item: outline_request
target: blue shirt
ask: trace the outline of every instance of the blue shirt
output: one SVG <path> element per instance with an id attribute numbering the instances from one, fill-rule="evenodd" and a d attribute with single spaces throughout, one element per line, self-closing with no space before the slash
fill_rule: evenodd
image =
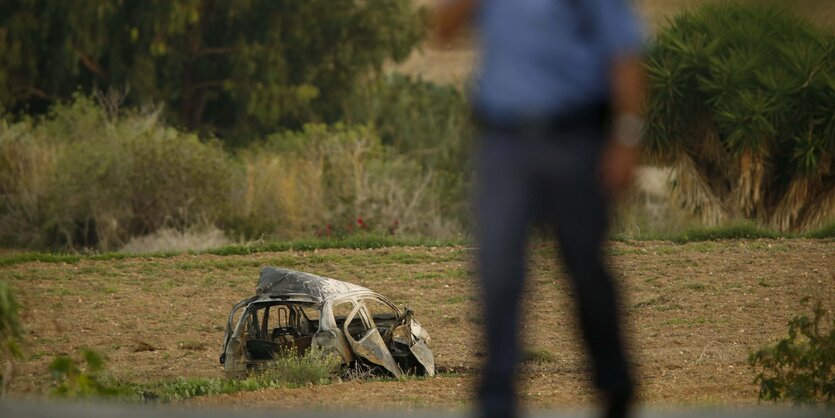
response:
<path id="1" fill-rule="evenodd" d="M 612 56 L 623 53 L 637 53 L 643 43 L 640 26 L 626 0 L 481 0 L 477 18 L 481 39 L 481 61 L 474 80 L 473 100 L 477 111 L 484 117 L 500 120 L 518 117 L 546 117 L 568 112 L 577 106 L 590 105 L 608 100 L 610 89 L 609 75 Z"/>

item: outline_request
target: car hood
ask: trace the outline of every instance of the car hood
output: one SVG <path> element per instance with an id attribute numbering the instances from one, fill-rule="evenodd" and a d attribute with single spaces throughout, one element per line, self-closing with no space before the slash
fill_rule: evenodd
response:
<path id="1" fill-rule="evenodd" d="M 264 267 L 261 272 L 256 289 L 256 294 L 277 297 L 299 295 L 305 295 L 316 301 L 321 302 L 332 297 L 349 292 L 360 291 L 371 291 L 367 288 L 349 283 L 308 273 L 273 267 Z"/>

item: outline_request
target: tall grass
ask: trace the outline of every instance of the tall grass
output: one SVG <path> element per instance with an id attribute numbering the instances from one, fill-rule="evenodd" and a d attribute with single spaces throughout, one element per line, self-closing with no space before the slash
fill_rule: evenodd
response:
<path id="1" fill-rule="evenodd" d="M 415 162 L 395 153 L 368 127 L 308 125 L 301 132 L 288 132 L 272 136 L 264 143 L 241 151 L 239 155 L 246 169 L 246 183 L 237 212 L 247 235 L 252 236 L 254 231 L 272 231 L 275 238 L 284 239 L 315 235 L 324 236 L 347 235 L 358 232 L 367 232 L 445 237 L 457 232 L 460 228 L 445 221 L 440 205 L 429 186 L 433 180 L 433 173 Z"/>
<path id="2" fill-rule="evenodd" d="M 219 227 L 232 240 L 285 240 L 314 237 L 333 238 L 361 233 L 365 234 L 451 238 L 463 231 L 459 219 L 448 215 L 442 194 L 436 186 L 436 170 L 385 145 L 371 126 L 307 125 L 302 131 L 278 133 L 246 149 L 224 150 L 216 140 L 205 140 L 167 126 L 155 110 L 106 110 L 87 98 L 77 97 L 73 102 L 56 106 L 48 117 L 0 122 L 0 245 L 41 249 L 110 251 L 125 247 L 129 250 L 159 251 L 175 249 L 170 240 L 159 240 L 163 232 L 185 236 L 192 231 L 211 231 Z"/>
<path id="3" fill-rule="evenodd" d="M 49 369 L 54 381 L 52 396 L 79 399 L 118 399 L 130 401 L 145 400 L 157 400 L 165 402 L 176 400 L 183 400 L 199 396 L 214 395 L 271 388 L 296 387 L 312 384 L 329 384 L 340 370 L 342 360 L 332 355 L 325 356 L 319 351 L 310 348 L 302 356 L 293 351 L 284 351 L 277 354 L 275 362 L 262 372 L 254 373 L 244 379 L 208 378 L 178 378 L 172 381 L 165 381 L 142 384 L 114 379 L 107 371 L 105 358 L 97 352 L 87 349 L 82 349 L 74 356 L 63 355 L 58 356 L 50 363 Z"/>
<path id="4" fill-rule="evenodd" d="M 19 305 L 10 288 L 5 281 L 0 281 L 0 394 L 0 398 L 4 397 L 15 371 L 15 366 L 16 362 L 22 359 L 22 350 L 21 343 L 24 333 L 24 329 L 18 315 Z"/>
<path id="5" fill-rule="evenodd" d="M 275 362 L 262 372 L 253 374 L 244 379 L 204 378 L 179 378 L 173 381 L 147 385 L 128 385 L 134 392 L 147 394 L 152 393 L 162 401 L 181 400 L 199 396 L 213 395 L 271 388 L 298 387 L 310 384 L 318 385 L 329 384 L 340 368 L 341 361 L 332 356 L 323 357 L 321 353 L 312 349 L 299 356 L 294 352 L 284 352 L 277 355 Z"/>
<path id="6" fill-rule="evenodd" d="M 110 103 L 103 107 L 86 97 L 55 106 L 45 118 L 0 119 L 0 246 L 69 252 L 109 252 L 121 250 L 148 253 L 194 250 L 206 251 L 225 242 L 255 242 L 257 248 L 290 248 L 314 240 L 313 246 L 342 246 L 354 239 L 359 246 L 380 245 L 381 237 L 396 237 L 396 241 L 459 241 L 466 238 L 471 226 L 469 189 L 473 175 L 469 165 L 472 134 L 466 115 L 466 104 L 459 91 L 408 78 L 391 77 L 370 85 L 367 96 L 358 96 L 348 119 L 359 124 L 308 125 L 297 131 L 279 132 L 244 149 L 224 149 L 216 139 L 203 139 L 170 127 L 154 109 L 122 109 Z M 654 190 L 639 189 L 622 211 L 613 231 L 621 238 L 636 239 L 674 236 L 702 224 L 691 214 L 671 203 L 667 181 Z M 75 257 L 46 255 L 38 259 L 66 259 Z M 234 247 L 236 251 L 251 251 L 252 245 Z M 816 236 L 832 235 L 824 227 Z M 33 256 L 10 256 L 17 261 Z"/>
<path id="7" fill-rule="evenodd" d="M 70 104 L 56 106 L 49 117 L 0 124 L 0 240 L 7 245 L 41 248 L 88 248 L 109 249 L 118 248 L 134 236 L 151 233 L 163 227 L 186 228 L 193 225 L 213 223 L 229 211 L 230 194 L 238 175 L 235 165 L 216 142 L 199 140 L 195 135 L 183 133 L 165 125 L 156 111 L 126 111 L 120 115 L 111 115 L 88 99 L 80 97 Z"/>

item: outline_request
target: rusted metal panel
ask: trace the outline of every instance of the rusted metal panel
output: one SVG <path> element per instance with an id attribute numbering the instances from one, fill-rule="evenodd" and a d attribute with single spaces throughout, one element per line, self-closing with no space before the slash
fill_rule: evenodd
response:
<path id="1" fill-rule="evenodd" d="M 426 343 L 421 340 L 409 347 L 410 351 L 416 359 L 424 368 L 428 376 L 435 376 L 435 367 L 433 354 Z"/>
<path id="2" fill-rule="evenodd" d="M 398 378 L 403 374 L 398 364 L 396 363 L 379 332 L 376 328 L 371 328 L 358 342 L 350 338 L 349 341 L 354 353 L 358 356 L 372 363 L 383 367 Z"/>

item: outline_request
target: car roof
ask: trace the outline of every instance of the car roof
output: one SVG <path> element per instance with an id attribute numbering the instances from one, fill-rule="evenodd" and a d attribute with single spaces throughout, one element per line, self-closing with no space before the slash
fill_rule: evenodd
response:
<path id="1" fill-rule="evenodd" d="M 264 267 L 261 272 L 256 289 L 256 295 L 264 295 L 275 298 L 304 295 L 315 301 L 321 302 L 338 296 L 359 291 L 373 293 L 367 288 L 350 283 L 308 273 L 275 267 Z"/>

